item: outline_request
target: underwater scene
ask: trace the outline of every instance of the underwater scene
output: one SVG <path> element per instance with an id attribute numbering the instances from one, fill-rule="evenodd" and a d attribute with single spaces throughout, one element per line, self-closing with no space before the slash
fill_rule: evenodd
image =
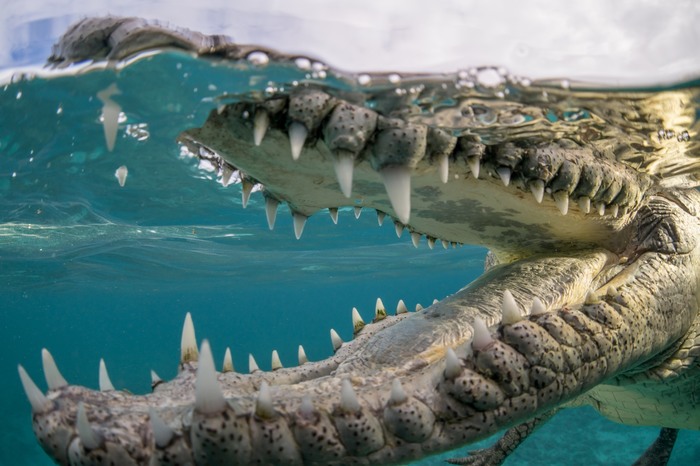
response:
<path id="1" fill-rule="evenodd" d="M 417 125 L 439 128 L 452 138 L 500 148 L 519 140 L 543 142 L 567 139 L 605 154 L 609 150 L 626 170 L 621 186 L 643 172 L 643 183 L 657 182 L 661 189 L 695 189 L 699 176 L 700 83 L 696 80 L 675 82 L 666 86 L 613 88 L 566 80 L 530 80 L 498 67 L 468 68 L 445 74 L 368 73 L 339 71 L 314 58 L 261 48 L 192 48 L 203 39 L 175 32 L 163 42 L 126 39 L 110 50 L 54 49 L 50 67 L 4 70 L 0 84 L 0 286 L 3 346 L 0 415 L 6 424 L 0 435 L 0 465 L 54 465 L 32 431 L 32 408 L 17 372 L 19 363 L 45 394 L 46 348 L 68 384 L 97 390 L 105 382 L 99 368 L 103 359 L 114 390 L 139 395 L 152 392 L 152 370 L 166 383 L 181 371 L 181 337 L 186 314 L 192 315 L 198 346 L 207 339 L 218 371 L 229 348 L 233 372 L 248 374 L 253 356 L 261 374 L 298 365 L 299 344 L 311 362 L 330 361 L 363 332 L 352 312 L 355 307 L 368 327 L 383 325 L 376 310 L 379 297 L 389 315 L 409 321 L 414 311 L 441 312 L 438 303 L 484 274 L 492 225 L 460 237 L 455 226 L 461 217 L 446 210 L 442 217 L 430 217 L 430 183 L 449 185 L 488 177 L 495 187 L 483 195 L 468 194 L 489 208 L 502 186 L 520 189 L 514 201 L 504 200 L 506 210 L 526 198 L 576 220 L 556 231 L 564 240 L 537 248 L 548 227 L 494 240 L 503 261 L 521 259 L 523 250 L 559 251 L 585 233 L 592 244 L 600 245 L 641 202 L 642 194 L 620 188 L 606 200 L 582 197 L 561 200 L 551 188 L 520 181 L 518 168 L 470 165 L 473 157 L 446 156 L 445 172 L 422 161 L 414 163 L 412 208 L 406 206 L 383 175 L 388 196 L 367 173 L 393 165 L 381 159 L 369 168 L 359 166 L 367 155 L 356 156 L 355 174 L 335 165 L 330 182 L 312 171 L 300 186 L 322 190 L 330 183 L 343 204 L 324 192 L 303 198 L 302 190 L 276 188 L 286 174 L 273 177 L 269 185 L 233 165 L 245 148 L 284 141 L 287 160 L 269 164 L 285 174 L 294 154 L 302 161 L 329 136 L 305 133 L 296 147 L 291 124 L 287 140 L 272 104 L 263 119 L 255 109 L 308 88 L 336 99 Z M 589 405 L 561 410 L 509 455 L 505 465 L 632 465 L 659 434 L 658 426 L 626 426 L 604 418 Z M 700 433 L 681 428 L 668 465 L 700 465 Z M 409 453 L 406 464 L 432 465 L 496 443 L 502 430 L 480 441 L 445 453 Z M 229 126 L 247 141 L 227 154 L 218 150 L 217 130 Z M 588 214 L 607 219 L 589 230 L 574 223 Z M 475 224 L 490 211 L 469 212 Z M 459 344 L 477 337 L 471 327 Z M 387 351 L 411 351 L 386 343 Z M 328 335 L 333 328 L 345 344 Z M 270 198 L 279 209 L 271 215 Z M 110 439 L 106 429 L 95 436 Z"/>

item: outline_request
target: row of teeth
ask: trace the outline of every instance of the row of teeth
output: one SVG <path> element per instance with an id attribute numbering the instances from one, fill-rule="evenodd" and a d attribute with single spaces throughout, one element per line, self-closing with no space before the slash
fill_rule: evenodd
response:
<path id="1" fill-rule="evenodd" d="M 231 409 L 219 384 L 209 342 L 205 339 L 197 352 L 191 320 L 188 314 L 183 332 L 182 357 L 194 357 L 198 364 L 196 369 L 194 393 L 194 412 L 209 419 Z M 410 411 L 410 421 L 420 420 L 429 429 L 411 432 L 411 442 L 426 440 L 430 435 L 436 420 L 431 409 L 418 399 L 408 395 L 398 377 L 392 381 L 385 409 L 391 410 L 404 405 Z M 101 431 L 93 427 L 87 417 L 85 406 L 82 401 L 77 403 L 77 411 L 74 418 L 77 446 L 71 441 L 70 450 L 82 455 L 96 449 L 104 449 L 106 440 Z M 529 313 L 524 314 L 510 292 L 505 290 L 501 301 L 502 325 L 511 325 L 549 311 L 539 298 L 534 298 Z M 350 380 L 344 377 L 341 382 L 338 404 L 339 411 L 333 411 L 332 416 L 352 416 L 358 418 L 374 415 L 363 408 Z M 34 415 L 49 413 L 56 409 L 55 404 L 35 384 L 20 364 L 17 370 Z M 261 380 L 251 412 L 261 421 L 279 419 L 280 414 L 276 409 L 268 382 Z M 157 449 L 166 449 L 179 433 L 166 423 L 157 412 L 155 407 L 150 406 L 149 411 L 150 426 Z M 491 346 L 501 342 L 494 338 L 485 322 L 479 318 L 473 320 L 473 337 L 468 344 L 473 351 L 490 351 Z M 447 348 L 442 374 L 445 382 L 456 384 L 465 374 L 465 363 L 452 348 Z M 43 349 L 42 356 L 45 375 L 49 390 L 56 390 L 68 385 L 60 373 L 50 353 Z M 298 406 L 297 415 L 309 421 L 319 418 L 311 396 L 305 395 Z M 114 390 L 102 360 L 100 366 L 100 389 L 110 391 Z M 357 312 L 353 310 L 353 322 L 356 333 L 362 330 L 364 323 Z M 464 401 L 454 388 L 446 388 L 447 393 L 459 400 Z M 600 301 L 595 294 L 590 293 L 586 300 L 587 304 Z M 338 338 L 333 343 L 336 350 L 344 343 Z M 400 301 L 397 312 L 401 314 L 407 311 Z M 607 294 L 617 296 L 617 291 L 608 286 Z M 224 365 L 225 371 L 233 369 L 229 359 Z M 387 316 L 383 309 L 376 313 L 376 317 Z M 401 431 L 389 427 L 398 437 L 402 437 Z M 308 363 L 305 356 L 300 356 L 300 364 Z M 384 422 L 403 422 L 400 418 Z M 162 381 L 154 375 L 156 385 Z M 252 366 L 252 372 L 260 370 Z M 460 344 L 460 351 L 465 348 Z"/>

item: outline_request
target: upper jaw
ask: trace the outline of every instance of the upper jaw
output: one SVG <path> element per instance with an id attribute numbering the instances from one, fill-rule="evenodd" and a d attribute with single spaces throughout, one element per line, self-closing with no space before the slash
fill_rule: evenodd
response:
<path id="1" fill-rule="evenodd" d="M 261 183 L 267 199 L 287 202 L 294 214 L 305 218 L 322 209 L 336 209 L 342 206 L 368 207 L 390 215 L 402 226 L 433 241 L 487 245 L 504 260 L 563 248 L 601 246 L 616 250 L 626 243 L 625 229 L 651 183 L 648 177 L 567 140 L 545 142 L 526 139 L 487 147 L 470 136 L 458 137 L 425 121 L 414 123 L 394 118 L 389 119 L 314 89 L 258 103 L 228 105 L 211 114 L 203 127 L 184 131 L 180 138 L 192 152 L 219 164 L 224 175 L 238 168 L 248 184 Z M 299 111 L 297 100 L 307 101 L 309 91 L 315 98 L 306 113 Z M 373 122 L 363 125 L 356 122 L 362 117 Z"/>

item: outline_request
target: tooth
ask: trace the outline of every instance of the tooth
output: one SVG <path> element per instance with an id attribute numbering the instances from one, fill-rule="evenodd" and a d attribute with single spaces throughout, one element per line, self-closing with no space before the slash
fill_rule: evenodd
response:
<path id="1" fill-rule="evenodd" d="M 606 294 L 611 297 L 616 297 L 620 295 L 620 294 L 616 287 L 615 287 L 611 285 L 607 288 Z"/>
<path id="2" fill-rule="evenodd" d="M 436 240 L 432 237 L 427 237 L 427 242 L 429 249 L 431 249 L 432 250 L 434 248 Z"/>
<path id="3" fill-rule="evenodd" d="M 253 373 L 257 371 L 260 371 L 259 367 L 253 355 L 249 353 L 249 373 Z"/>
<path id="4" fill-rule="evenodd" d="M 283 366 L 281 361 L 277 350 L 273 350 L 272 352 L 271 361 L 271 370 L 274 371 L 281 369 Z"/>
<path id="5" fill-rule="evenodd" d="M 578 198 L 578 204 L 581 211 L 587 214 L 590 213 L 591 202 L 590 198 L 586 196 L 583 196 Z"/>
<path id="6" fill-rule="evenodd" d="M 557 207 L 560 211 L 562 215 L 566 215 L 568 211 L 569 201 L 569 197 L 567 191 L 558 191 L 553 193 L 553 197 Z"/>
<path id="7" fill-rule="evenodd" d="M 478 179 L 480 170 L 480 161 L 478 157 L 474 156 L 475 157 L 468 157 L 467 159 L 467 163 L 475 179 Z"/>
<path id="8" fill-rule="evenodd" d="M 18 365 L 19 376 L 26 395 L 32 408 L 32 413 L 36 414 L 45 412 L 50 407 L 50 403 L 48 399 L 35 384 L 24 368 L 20 365 Z"/>
<path id="9" fill-rule="evenodd" d="M 584 304 L 596 304 L 600 302 L 600 300 L 596 293 L 592 291 L 588 291 L 585 298 Z"/>
<path id="10" fill-rule="evenodd" d="M 234 368 L 230 348 L 227 347 L 225 353 L 223 362 L 222 373 L 233 372 L 234 372 Z"/>
<path id="11" fill-rule="evenodd" d="M 377 210 L 377 221 L 379 226 L 381 227 L 383 224 L 385 216 L 385 213 Z"/>
<path id="12" fill-rule="evenodd" d="M 266 214 L 268 225 L 270 230 L 273 230 L 274 228 L 279 202 L 275 199 L 268 197 L 266 199 Z"/>
<path id="13" fill-rule="evenodd" d="M 596 204 L 596 208 L 600 216 L 604 216 L 605 214 L 605 203 L 601 202 L 597 203 Z"/>
<path id="14" fill-rule="evenodd" d="M 76 422 L 76 428 L 81 442 L 84 448 L 89 451 L 98 448 L 102 446 L 103 440 L 100 434 L 97 433 L 90 425 L 86 415 L 83 402 L 78 403 Z"/>
<path id="15" fill-rule="evenodd" d="M 242 181 L 242 208 L 246 208 L 252 191 L 254 186 L 254 183 L 253 183 L 248 180 L 244 178 Z"/>
<path id="16" fill-rule="evenodd" d="M 417 248 L 418 248 L 421 237 L 421 234 L 417 232 L 411 232 L 411 237 L 412 243 L 416 249 Z"/>
<path id="17" fill-rule="evenodd" d="M 353 155 L 347 152 L 343 152 L 333 158 L 333 164 L 336 175 L 341 191 L 346 198 L 350 198 L 352 193 L 352 185 L 354 165 L 354 160 Z"/>
<path id="18" fill-rule="evenodd" d="M 628 206 L 622 206 L 620 210 L 619 215 L 623 217 L 626 216 L 629 209 Z"/>
<path id="19" fill-rule="evenodd" d="M 304 418 L 308 420 L 313 419 L 315 411 L 313 404 L 309 395 L 304 395 L 301 403 L 299 407 L 299 414 Z"/>
<path id="20" fill-rule="evenodd" d="M 399 237 L 400 238 L 404 229 L 404 225 L 398 222 L 395 222 L 395 229 L 397 237 Z"/>
<path id="21" fill-rule="evenodd" d="M 434 298 L 433 302 L 432 300 L 432 305 L 434 305 L 438 303 L 439 301 L 438 299 Z"/>
<path id="22" fill-rule="evenodd" d="M 423 306 L 419 303 L 417 303 L 415 309 L 416 312 L 423 310 Z"/>
<path id="23" fill-rule="evenodd" d="M 292 122 L 289 126 L 288 131 L 291 149 L 293 160 L 298 160 L 305 141 L 307 136 L 308 132 L 306 128 L 303 123 L 297 122 Z"/>
<path id="24" fill-rule="evenodd" d="M 449 175 L 449 160 L 447 154 L 446 154 L 439 157 L 438 162 L 438 170 L 440 179 L 443 183 L 447 183 Z"/>
<path id="25" fill-rule="evenodd" d="M 154 439 L 157 447 L 162 449 L 169 445 L 174 435 L 174 431 L 159 417 L 153 407 L 149 407 L 149 416 Z"/>
<path id="26" fill-rule="evenodd" d="M 115 172 L 115 176 L 117 179 L 120 186 L 120 187 L 124 187 L 128 174 L 128 169 L 125 165 L 121 165 Z"/>
<path id="27" fill-rule="evenodd" d="M 449 242 L 445 240 L 441 240 L 441 243 L 444 249 L 448 249 L 449 245 Z"/>
<path id="28" fill-rule="evenodd" d="M 111 381 L 105 363 L 101 357 L 99 365 L 99 383 L 100 391 L 114 391 L 115 389 Z"/>
<path id="29" fill-rule="evenodd" d="M 330 330 L 330 335 L 333 348 L 334 352 L 335 352 L 342 346 L 343 342 L 343 341 L 336 331 L 333 329 Z"/>
<path id="30" fill-rule="evenodd" d="M 54 390 L 62 387 L 68 385 L 67 382 L 58 369 L 56 364 L 50 352 L 44 348 L 42 351 L 42 358 L 43 368 L 47 385 L 49 390 Z"/>
<path id="31" fill-rule="evenodd" d="M 454 351 L 452 348 L 447 348 L 446 354 L 445 369 L 444 376 L 448 379 L 453 379 L 458 376 L 459 376 L 462 371 L 461 364 Z"/>
<path id="32" fill-rule="evenodd" d="M 224 411 L 226 405 L 226 401 L 223 396 L 221 389 L 218 382 L 212 354 L 208 341 L 204 340 L 201 346 L 201 353 L 197 369 L 195 385 L 195 408 L 199 413 L 206 414 L 213 414 Z"/>
<path id="33" fill-rule="evenodd" d="M 389 400 L 389 404 L 395 406 L 404 403 L 408 398 L 398 378 L 395 378 L 392 382 L 392 386 Z"/>
<path id="34" fill-rule="evenodd" d="M 221 181 L 223 186 L 226 187 L 231 183 L 233 174 L 234 173 L 233 169 L 229 164 L 225 163 L 224 163 L 221 170 Z"/>
<path id="35" fill-rule="evenodd" d="M 496 171 L 505 186 L 508 186 L 510 182 L 511 176 L 511 172 L 510 168 L 504 167 L 500 167 L 496 169 Z"/>
<path id="36" fill-rule="evenodd" d="M 151 386 L 152 390 L 154 390 L 156 386 L 163 382 L 163 381 L 154 370 L 150 370 L 151 378 Z"/>
<path id="37" fill-rule="evenodd" d="M 361 409 L 359 402 L 351 383 L 348 379 L 343 379 L 341 385 L 341 398 L 340 403 L 341 409 L 347 413 L 358 413 Z"/>
<path id="38" fill-rule="evenodd" d="M 309 217 L 297 212 L 293 212 L 293 220 L 295 236 L 298 241 L 301 238 L 304 228 L 306 222 Z"/>
<path id="39" fill-rule="evenodd" d="M 530 315 L 538 315 L 546 313 L 547 311 L 546 307 L 542 301 L 537 297 L 536 296 L 533 300 L 530 312 Z"/>
<path id="40" fill-rule="evenodd" d="M 402 314 L 404 313 L 408 313 L 408 310 L 403 300 L 401 298 L 398 302 L 396 311 L 396 315 Z"/>
<path id="41" fill-rule="evenodd" d="M 532 193 L 538 203 L 541 203 L 543 199 L 545 189 L 545 185 L 543 181 L 538 179 L 539 180 L 533 180 L 529 182 L 529 185 Z"/>
<path id="42" fill-rule="evenodd" d="M 183 364 L 190 362 L 196 362 L 198 359 L 198 354 L 197 345 L 194 326 L 192 321 L 191 314 L 187 311 L 183 327 L 181 341 L 181 358 L 180 363 Z"/>
<path id="43" fill-rule="evenodd" d="M 362 211 L 362 207 L 360 206 L 355 206 L 354 209 L 354 214 L 356 219 L 359 219 L 360 216 Z"/>
<path id="44" fill-rule="evenodd" d="M 510 291 L 506 289 L 503 293 L 502 306 L 501 304 L 502 316 L 502 322 L 504 325 L 513 324 L 519 322 L 523 318 L 521 314 L 520 310 L 515 300 Z"/>
<path id="45" fill-rule="evenodd" d="M 619 205 L 615 204 L 614 204 L 612 206 L 612 212 L 613 217 L 618 217 L 619 211 Z"/>
<path id="46" fill-rule="evenodd" d="M 472 347 L 476 350 L 480 350 L 484 348 L 488 345 L 493 341 L 488 328 L 485 323 L 480 317 L 475 317 L 473 324 L 473 332 Z"/>
<path id="47" fill-rule="evenodd" d="M 328 210 L 330 215 L 333 222 L 333 223 L 337 225 L 338 221 L 338 208 L 329 208 Z"/>
<path id="48" fill-rule="evenodd" d="M 382 298 L 377 298 L 375 306 L 375 316 L 373 321 L 376 322 L 385 319 L 387 315 L 385 306 L 384 305 L 381 299 Z"/>
<path id="49" fill-rule="evenodd" d="M 103 127 L 107 148 L 110 152 L 113 150 L 117 134 L 119 121 L 119 114 L 121 113 L 121 109 L 120 105 L 111 99 L 111 96 L 117 94 L 121 94 L 120 90 L 117 88 L 116 84 L 111 84 L 110 86 L 97 93 L 97 97 L 103 103 L 102 112 L 102 119 Z"/>
<path id="50" fill-rule="evenodd" d="M 356 334 L 361 331 L 365 324 L 358 311 L 357 308 L 353 307 L 352 312 L 353 333 Z"/>
<path id="51" fill-rule="evenodd" d="M 300 366 L 304 364 L 308 363 L 308 359 L 304 349 L 302 345 L 299 345 L 298 352 L 298 361 Z"/>
<path id="52" fill-rule="evenodd" d="M 275 417 L 276 413 L 274 409 L 269 387 L 267 382 L 263 381 L 260 386 L 259 392 L 256 400 L 255 413 L 259 417 L 265 419 L 270 419 Z"/>
<path id="53" fill-rule="evenodd" d="M 254 121 L 254 142 L 256 146 L 259 146 L 263 140 L 270 123 L 269 115 L 267 111 L 263 109 L 257 109 L 255 114 Z"/>
<path id="54" fill-rule="evenodd" d="M 398 166 L 391 166 L 380 169 L 380 174 L 384 183 L 386 191 L 393 209 L 401 222 L 405 224 L 409 222 L 411 206 L 410 208 L 411 199 L 410 201 L 411 194 L 410 189 L 411 181 L 410 168 Z"/>

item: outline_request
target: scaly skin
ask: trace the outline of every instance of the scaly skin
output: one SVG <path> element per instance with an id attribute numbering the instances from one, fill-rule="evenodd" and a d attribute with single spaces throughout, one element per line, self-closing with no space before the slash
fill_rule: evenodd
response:
<path id="1" fill-rule="evenodd" d="M 650 424 L 673 428 L 700 429 L 700 403 L 695 395 L 700 385 L 700 192 L 661 185 L 653 176 L 632 169 L 598 147 L 575 144 L 570 140 L 527 137 L 484 144 L 467 134 L 458 137 L 440 127 L 440 119 L 404 112 L 403 102 L 386 110 L 369 110 L 357 96 L 330 94 L 318 87 L 303 86 L 288 93 L 227 105 L 212 113 L 204 127 L 183 132 L 181 139 L 195 154 L 216 164 L 225 178 L 238 169 L 246 190 L 260 182 L 272 215 L 278 202 L 288 202 L 299 224 L 318 209 L 360 204 L 392 216 L 398 225 L 434 241 L 485 244 L 493 250 L 499 263 L 473 283 L 423 311 L 386 316 L 380 311 L 372 324 L 356 323 L 356 338 L 339 346 L 331 359 L 268 372 L 215 374 L 208 345 L 203 343 L 199 360 L 191 341 L 184 341 L 180 373 L 175 379 L 157 384 L 152 394 L 137 396 L 106 388 L 102 392 L 65 384 L 49 358 L 44 360 L 50 392 L 43 396 L 20 370 L 32 402 L 34 430 L 45 451 L 60 464 L 391 464 L 462 446 L 569 403 L 590 403 L 606 416 L 630 424 Z M 235 59 L 243 48 L 185 31 L 165 33 L 162 28 L 120 19 L 83 22 L 56 49 L 54 61 L 96 57 L 124 58 L 143 48 L 171 45 Z M 347 184 L 338 183 L 333 163 L 344 157 L 352 159 L 352 199 L 346 199 Z M 297 161 L 291 159 L 289 134 L 297 138 L 300 124 L 305 138 Z M 449 177 L 445 183 L 440 171 L 446 156 Z M 92 42 L 76 32 L 87 31 L 100 40 Z M 408 178 L 410 189 L 400 188 Z"/>

